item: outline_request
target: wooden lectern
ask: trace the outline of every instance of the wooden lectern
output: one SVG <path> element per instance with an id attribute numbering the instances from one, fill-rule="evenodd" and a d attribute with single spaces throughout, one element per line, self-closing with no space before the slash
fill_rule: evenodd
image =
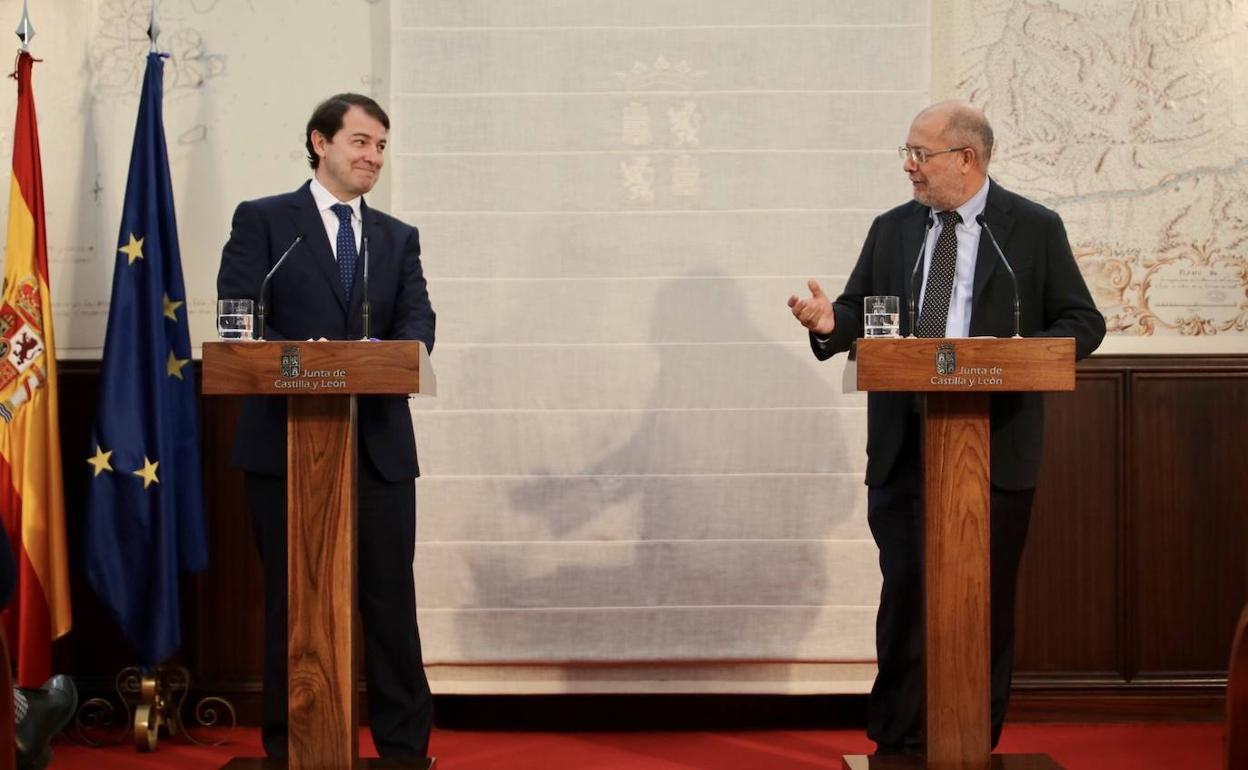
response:
<path id="1" fill-rule="evenodd" d="M 921 768 L 954 770 L 1058 768 L 1044 755 L 991 755 L 989 570 L 990 476 L 989 393 L 1009 391 L 1073 391 L 1075 386 L 1075 342 L 1073 338 L 885 338 L 858 340 L 856 350 L 857 388 L 864 391 L 899 391 L 924 393 L 923 423 L 925 599 L 926 757 L 844 757 L 846 770 Z"/>
<path id="2" fill-rule="evenodd" d="M 357 479 L 356 396 L 365 395 L 435 394 L 436 387 L 424 343 L 414 341 L 204 342 L 203 346 L 203 392 L 208 395 L 251 395 L 288 396 L 288 428 L 287 447 L 289 638 L 289 761 L 235 759 L 226 768 L 290 768 L 294 770 L 338 770 L 367 767 L 430 768 L 430 761 L 362 760 L 358 758 L 357 649 L 356 631 Z"/>

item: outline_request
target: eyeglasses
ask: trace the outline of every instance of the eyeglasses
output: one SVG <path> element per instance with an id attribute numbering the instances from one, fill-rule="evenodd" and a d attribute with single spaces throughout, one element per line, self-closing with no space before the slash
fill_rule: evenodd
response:
<path id="1" fill-rule="evenodd" d="M 934 156 L 938 155 L 972 149 L 968 146 L 959 147 L 936 151 L 932 151 L 916 147 L 906 146 L 898 147 L 898 155 L 903 161 L 908 160 L 920 165 L 924 164 L 929 159 Z"/>

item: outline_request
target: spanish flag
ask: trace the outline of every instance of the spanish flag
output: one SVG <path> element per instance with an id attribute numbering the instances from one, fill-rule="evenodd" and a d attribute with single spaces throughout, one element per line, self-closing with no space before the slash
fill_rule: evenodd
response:
<path id="1" fill-rule="evenodd" d="M 18 591 L 3 615 L 10 646 L 16 653 L 17 685 L 36 687 L 51 674 L 51 641 L 67 633 L 71 626 L 58 413 L 57 386 L 40 155 L 31 78 L 34 59 L 23 50 L 17 64 L 18 94 L 3 293 L 0 297 L 0 516 L 13 546 L 18 567 Z"/>

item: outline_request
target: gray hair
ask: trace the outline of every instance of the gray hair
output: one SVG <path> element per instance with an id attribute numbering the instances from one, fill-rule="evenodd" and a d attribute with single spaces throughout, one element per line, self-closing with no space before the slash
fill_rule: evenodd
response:
<path id="1" fill-rule="evenodd" d="M 994 136 L 992 128 L 983 112 L 969 105 L 960 105 L 951 111 L 943 132 L 954 144 L 971 146 L 981 159 L 983 167 L 986 169 L 990 160 L 994 144 Z"/>

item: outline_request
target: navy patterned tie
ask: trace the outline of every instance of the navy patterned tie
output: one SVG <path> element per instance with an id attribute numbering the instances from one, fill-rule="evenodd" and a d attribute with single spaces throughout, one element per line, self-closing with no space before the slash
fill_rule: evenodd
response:
<path id="1" fill-rule="evenodd" d="M 339 270 L 339 274 L 346 296 L 350 297 L 353 285 L 358 255 L 352 220 L 353 210 L 349 205 L 339 203 L 331 206 L 331 210 L 335 213 L 339 220 L 339 226 L 336 244 L 337 261 Z"/>
<path id="2" fill-rule="evenodd" d="M 956 271 L 957 251 L 956 226 L 963 220 L 956 210 L 937 213 L 942 228 L 934 248 L 924 289 L 923 302 L 916 328 L 916 337 L 945 337 L 949 305 Z"/>

